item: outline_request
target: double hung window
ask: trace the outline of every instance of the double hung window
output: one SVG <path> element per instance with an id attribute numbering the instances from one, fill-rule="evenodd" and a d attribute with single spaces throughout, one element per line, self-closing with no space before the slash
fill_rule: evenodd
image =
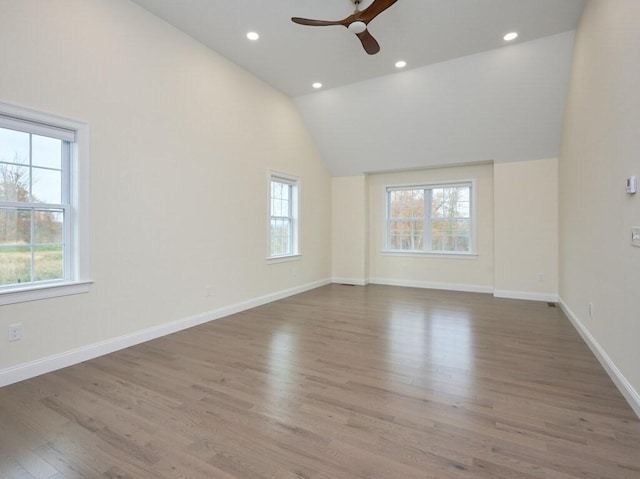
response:
<path id="1" fill-rule="evenodd" d="M 269 258 L 293 256 L 298 254 L 298 197 L 299 179 L 290 176 L 279 174 L 270 174 L 270 212 L 269 235 Z"/>
<path id="2" fill-rule="evenodd" d="M 391 251 L 441 253 L 451 253 L 456 254 L 473 252 L 472 198 L 472 186 L 469 182 L 464 184 L 434 185 L 403 187 L 387 187 L 387 249 Z"/>
<path id="3" fill-rule="evenodd" d="M 78 195 L 74 195 L 74 186 L 77 182 L 74 165 L 77 159 L 77 126 L 70 122 L 0 104 L 0 293 L 13 292 L 19 290 L 53 286 L 78 281 L 80 276 L 79 240 Z"/>

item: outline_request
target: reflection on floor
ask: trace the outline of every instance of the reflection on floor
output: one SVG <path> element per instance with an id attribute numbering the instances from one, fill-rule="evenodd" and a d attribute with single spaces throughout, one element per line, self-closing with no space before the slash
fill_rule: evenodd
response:
<path id="1" fill-rule="evenodd" d="M 330 285 L 50 374 L 0 389 L 0 477 L 288 478 L 640 478 L 640 422 L 561 311 L 544 303 L 497 299 L 489 295 L 379 286 L 355 287 Z"/>

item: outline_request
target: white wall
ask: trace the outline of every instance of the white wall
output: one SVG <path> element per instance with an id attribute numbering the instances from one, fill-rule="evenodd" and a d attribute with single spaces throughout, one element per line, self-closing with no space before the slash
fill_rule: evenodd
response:
<path id="1" fill-rule="evenodd" d="M 25 363 L 223 308 L 328 280 L 331 273 L 331 184 L 329 174 L 291 101 L 259 80 L 127 0 L 3 0 L 0 6 L 0 101 L 89 122 L 91 131 L 91 246 L 91 275 L 95 283 L 87 294 L 0 307 L 0 331 L 6 331 L 9 323 L 22 322 L 24 340 L 0 346 L 0 373 Z M 302 177 L 302 257 L 300 261 L 267 265 L 267 171 L 271 168 Z M 213 297 L 204 298 L 206 285 L 213 286 Z"/>
<path id="2" fill-rule="evenodd" d="M 494 165 L 494 223 L 495 245 L 494 293 L 496 296 L 557 302 L 558 286 L 558 189 L 557 158 L 531 161 L 506 163 L 498 163 Z"/>
<path id="3" fill-rule="evenodd" d="M 385 76 L 296 98 L 296 103 L 334 176 L 348 176 L 391 169 L 416 169 L 452 164 L 493 161 L 498 162 L 528 161 L 558 156 L 574 36 L 573 31 Z"/>
<path id="4" fill-rule="evenodd" d="M 369 258 L 370 282 L 408 286 L 490 292 L 493 290 L 493 258 L 494 250 L 493 227 L 493 164 L 438 168 L 399 172 L 374 174 L 369 176 Z M 477 256 L 459 257 L 436 255 L 401 255 L 394 253 L 385 253 L 385 222 L 386 216 L 385 195 L 386 187 L 391 186 L 448 181 L 471 180 L 476 179 L 476 200 Z"/>
<path id="5" fill-rule="evenodd" d="M 640 195 L 627 195 L 624 190 L 625 178 L 631 175 L 640 175 L 640 45 L 640 4 L 637 0 L 591 1 L 587 3 L 578 31 L 559 163 L 560 219 L 560 294 L 566 310 L 610 371 L 617 376 L 617 381 L 640 416 L 640 279 L 640 249 L 630 246 L 630 227 L 640 225 Z M 593 312 L 589 314 L 588 303 L 593 303 Z"/>
<path id="6" fill-rule="evenodd" d="M 332 270 L 333 282 L 362 285 L 368 283 L 368 177 L 364 175 L 349 177 L 337 177 L 332 179 Z"/>

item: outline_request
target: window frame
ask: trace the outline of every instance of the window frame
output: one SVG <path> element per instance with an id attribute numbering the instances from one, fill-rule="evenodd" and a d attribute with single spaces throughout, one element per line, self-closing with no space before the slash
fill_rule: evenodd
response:
<path id="1" fill-rule="evenodd" d="M 382 253 L 397 256 L 426 256 L 460 258 L 473 258 L 478 256 L 477 247 L 477 188 L 475 179 L 461 179 L 449 181 L 435 181 L 416 183 L 408 183 L 388 185 L 384 189 L 384 207 L 383 248 Z M 433 188 L 470 187 L 470 212 L 469 221 L 470 225 L 469 246 L 469 251 L 457 251 L 435 250 L 431 249 L 432 239 L 431 229 L 432 219 L 431 205 Z M 425 214 L 420 220 L 424 222 L 425 228 L 425 234 L 423 239 L 424 247 L 420 250 L 391 249 L 390 224 L 393 219 L 390 216 L 390 192 L 406 189 L 424 190 L 425 202 Z M 426 225 L 430 226 L 427 231 Z"/>
<path id="2" fill-rule="evenodd" d="M 10 304 L 88 292 L 91 283 L 89 277 L 89 127 L 87 123 L 0 102 L 0 115 L 4 127 L 42 136 L 57 137 L 58 132 L 69 149 L 67 157 L 66 173 L 62 175 L 61 182 L 66 196 L 60 205 L 46 205 L 50 208 L 56 206 L 65 211 L 65 223 L 64 240 L 65 244 L 64 267 L 64 279 L 24 283 L 13 285 L 0 286 L 0 305 Z M 4 206 L 11 208 L 40 208 L 42 204 L 2 202 Z M 75 139 L 70 140 L 70 134 Z"/>
<path id="3" fill-rule="evenodd" d="M 267 259 L 270 263 L 274 263 L 290 261 L 298 259 L 301 255 L 300 250 L 300 224 L 299 213 L 300 209 L 301 185 L 300 177 L 294 175 L 273 170 L 269 170 L 268 174 L 267 191 L 268 200 L 267 209 Z M 290 247 L 290 252 L 286 254 L 275 255 L 271 253 L 272 248 L 271 223 L 273 219 L 281 219 L 286 217 L 290 222 L 291 234 L 289 239 Z M 285 217 L 277 216 L 272 216 L 272 196 L 271 194 L 273 181 L 289 185 L 290 189 L 290 196 L 289 215 Z"/>

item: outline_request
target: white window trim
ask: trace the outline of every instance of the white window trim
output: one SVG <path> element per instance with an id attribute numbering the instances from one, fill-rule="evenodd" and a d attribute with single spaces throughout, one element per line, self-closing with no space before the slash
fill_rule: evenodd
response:
<path id="1" fill-rule="evenodd" d="M 0 305 L 24 302 L 88 292 L 92 282 L 89 278 L 89 168 L 89 124 L 82 122 L 0 102 L 0 114 L 10 118 L 18 125 L 23 124 L 40 123 L 43 128 L 57 129 L 75 132 L 75 140 L 72 144 L 69 167 L 71 182 L 69 186 L 70 201 L 73 217 L 73 230 L 69 231 L 69 237 L 73 258 L 69 258 L 66 266 L 70 267 L 72 280 L 53 281 L 16 286 L 3 287 L 0 291 Z"/>
<path id="2" fill-rule="evenodd" d="M 460 259 L 466 260 L 467 259 L 476 259 L 480 256 L 478 253 L 468 252 L 452 252 L 424 251 L 392 250 L 384 249 L 379 252 L 385 256 L 405 257 L 424 258 L 432 257 L 433 258 Z"/>
<path id="3" fill-rule="evenodd" d="M 456 179 L 445 181 L 432 181 L 412 183 L 389 184 L 384 186 L 383 191 L 383 225 L 382 232 L 383 236 L 382 241 L 383 248 L 380 253 L 390 256 L 408 256 L 424 258 L 430 257 L 437 258 L 462 259 L 476 259 L 479 255 L 477 247 L 477 205 L 478 201 L 477 184 L 476 179 Z M 471 206 L 470 215 L 471 227 L 470 248 L 468 252 L 435 251 L 429 250 L 420 251 L 414 250 L 397 250 L 389 248 L 389 238 L 388 233 L 389 213 L 388 194 L 389 190 L 398 189 L 422 188 L 445 187 L 448 186 L 454 187 L 461 186 L 471 186 Z"/>
<path id="4" fill-rule="evenodd" d="M 267 203 L 267 251 L 266 259 L 269 264 L 275 264 L 299 260 L 302 256 L 301 249 L 301 229 L 300 225 L 301 195 L 302 186 L 300 177 L 291 174 L 269 169 L 267 177 L 267 196 L 269 200 Z M 271 211 L 271 182 L 279 179 L 295 184 L 295 196 L 292 204 L 293 210 L 293 221 L 292 225 L 293 239 L 292 250 L 291 254 L 273 256 L 271 253 L 271 229 L 270 225 Z"/>

